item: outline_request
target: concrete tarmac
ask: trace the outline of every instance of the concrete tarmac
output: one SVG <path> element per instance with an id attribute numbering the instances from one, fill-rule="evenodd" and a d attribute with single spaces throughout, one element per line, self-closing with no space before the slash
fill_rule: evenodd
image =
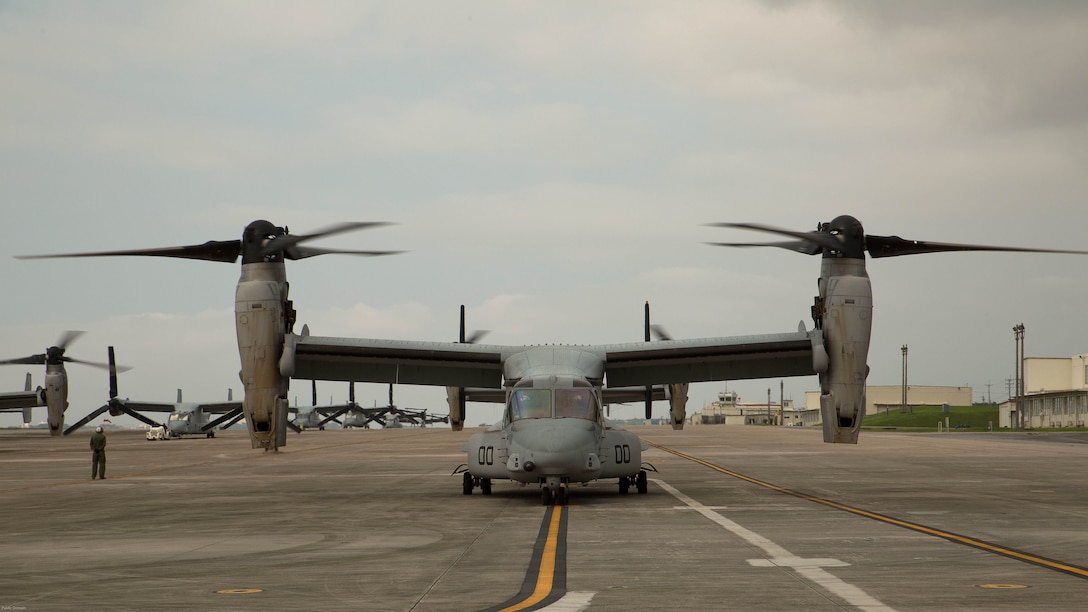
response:
<path id="1" fill-rule="evenodd" d="M 549 610 L 1081 610 L 1088 606 L 1088 446 L 1081 435 L 863 433 L 859 446 L 825 445 L 814 428 L 691 426 L 683 432 L 657 427 L 633 428 L 653 446 L 642 458 L 655 466 L 646 495 L 620 495 L 614 480 L 573 487 L 564 514 L 562 596 Z M 278 454 L 252 450 L 245 432 L 222 432 L 215 438 L 147 442 L 138 431 L 109 434 L 106 481 L 90 481 L 89 431 L 58 439 L 39 431 L 0 431 L 0 610 L 481 610 L 509 601 L 522 589 L 545 514 L 537 489 L 495 481 L 493 495 L 464 495 L 454 469 L 466 459 L 459 449 L 470 433 L 436 429 L 293 432 Z"/>

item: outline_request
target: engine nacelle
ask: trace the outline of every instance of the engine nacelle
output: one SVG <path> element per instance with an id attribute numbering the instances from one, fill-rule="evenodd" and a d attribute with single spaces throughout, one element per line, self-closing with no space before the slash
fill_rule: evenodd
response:
<path id="1" fill-rule="evenodd" d="M 674 430 L 682 430 L 686 420 L 686 403 L 688 399 L 689 383 L 680 383 L 666 385 L 666 393 L 670 406 L 670 422 Z"/>
<path id="2" fill-rule="evenodd" d="M 453 431 L 459 431 L 463 430 L 465 417 L 465 404 L 463 390 L 458 387 L 446 387 L 449 412 L 449 423 Z"/>
<path id="3" fill-rule="evenodd" d="M 827 371 L 820 374 L 821 392 L 820 404 L 823 423 L 824 441 L 832 443 L 856 443 L 865 411 L 865 385 L 868 373 L 867 356 L 871 330 L 872 298 L 870 282 L 862 267 L 860 275 L 847 274 L 831 276 L 821 281 L 826 291 L 823 301 L 822 330 L 825 342 L 828 362 Z"/>

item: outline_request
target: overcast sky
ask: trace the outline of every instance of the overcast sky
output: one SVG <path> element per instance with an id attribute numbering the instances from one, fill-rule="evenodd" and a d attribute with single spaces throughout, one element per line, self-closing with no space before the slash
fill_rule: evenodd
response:
<path id="1" fill-rule="evenodd" d="M 642 303 L 677 338 L 788 332 L 809 319 L 820 259 L 774 249 L 723 249 L 703 242 L 761 240 L 764 236 L 703 226 L 712 222 L 755 222 L 807 231 L 841 214 L 854 214 L 870 233 L 915 239 L 1088 250 L 1088 3 L 1078 2 L 630 2 L 351 2 L 0 2 L 0 208 L 3 212 L 0 282 L 5 294 L 0 359 L 41 353 L 69 329 L 86 330 L 67 355 L 105 362 L 107 344 L 131 370 L 119 378 L 123 398 L 172 402 L 179 387 L 190 401 L 218 401 L 241 388 L 232 313 L 238 265 L 150 258 L 16 261 L 13 255 L 182 245 L 239 238 L 246 223 L 264 218 L 302 234 L 340 221 L 390 221 L 397 225 L 327 239 L 314 246 L 409 251 L 386 259 L 327 256 L 287 264 L 298 319 L 318 335 L 454 341 L 460 304 L 467 306 L 469 329 L 489 329 L 488 344 L 610 343 L 642 340 Z M 1015 366 L 1014 323 L 1025 323 L 1027 356 L 1065 357 L 1088 352 L 1086 257 L 973 253 L 924 255 L 869 261 L 875 301 L 869 384 L 899 385 L 902 345 L 909 345 L 912 385 L 971 385 L 976 399 L 1003 400 Z M 107 376 L 101 371 L 71 364 L 69 424 L 107 400 Z M 727 386 L 751 402 L 778 397 L 779 379 L 693 385 L 688 413 L 699 411 Z M 397 387 L 398 405 L 446 412 L 442 388 Z M 2 366 L 0 391 L 21 390 L 27 370 L 41 385 L 44 366 Z M 786 396 L 801 404 L 815 376 L 785 379 Z M 320 401 L 346 399 L 346 383 L 319 382 Z M 385 403 L 382 385 L 362 385 L 360 404 Z M 496 419 L 490 406 L 470 406 L 469 424 Z M 295 381 L 290 397 L 309 403 L 309 384 Z M 612 416 L 635 416 L 637 405 Z"/>

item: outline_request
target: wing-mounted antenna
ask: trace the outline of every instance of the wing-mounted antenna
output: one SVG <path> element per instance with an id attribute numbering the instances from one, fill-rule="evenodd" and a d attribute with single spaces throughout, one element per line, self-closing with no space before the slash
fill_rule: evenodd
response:
<path id="1" fill-rule="evenodd" d="M 868 373 L 867 356 L 871 334 L 872 308 L 872 291 L 866 268 L 865 253 L 874 258 L 939 252 L 972 251 L 1088 254 L 1084 251 L 1028 248 L 906 240 L 896 236 L 866 235 L 859 220 L 849 215 L 842 215 L 829 222 L 819 224 L 815 232 L 798 232 L 764 225 L 743 223 L 718 223 L 711 226 L 766 232 L 792 238 L 788 241 L 765 243 L 709 243 L 716 246 L 742 247 L 769 246 L 784 248 L 809 255 L 822 254 L 819 291 L 811 310 L 817 333 L 822 333 L 825 353 L 814 351 L 814 371 L 819 374 L 821 389 L 820 405 L 825 442 L 856 444 L 865 408 L 865 383 Z"/>

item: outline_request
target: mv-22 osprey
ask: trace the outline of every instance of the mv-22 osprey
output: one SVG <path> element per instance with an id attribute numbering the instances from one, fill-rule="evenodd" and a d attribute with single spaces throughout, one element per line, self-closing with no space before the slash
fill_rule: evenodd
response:
<path id="1" fill-rule="evenodd" d="M 79 331 L 66 331 L 56 345 L 47 348 L 45 353 L 19 358 L 0 361 L 0 365 L 11 364 L 44 364 L 46 368 L 43 387 L 32 391 L 28 373 L 25 392 L 0 394 L 0 410 L 4 411 L 22 409 L 25 426 L 30 422 L 30 407 L 47 406 L 47 423 L 51 435 L 60 436 L 64 428 L 64 415 L 68 405 L 68 381 L 65 363 L 76 363 L 106 369 L 111 367 L 116 371 L 126 371 L 131 368 L 76 359 L 65 355 L 67 346 L 85 332 Z"/>
<path id="2" fill-rule="evenodd" d="M 622 398 L 668 399 L 673 428 L 684 427 L 688 383 L 818 374 L 824 442 L 856 443 L 862 420 L 873 299 L 865 264 L 865 252 L 877 257 L 949 251 L 1008 251 L 1088 254 L 1087 252 L 912 241 L 893 236 L 866 236 L 858 219 L 842 215 L 810 232 L 798 232 L 751 224 L 716 224 L 722 227 L 758 230 L 789 236 L 792 240 L 767 244 L 715 243 L 724 246 L 774 246 L 823 257 L 818 293 L 812 311 L 815 327 L 787 333 L 585 346 L 517 346 L 323 337 L 292 333 L 296 314 L 288 295 L 284 261 L 328 253 L 386 254 L 390 252 L 328 250 L 301 246 L 302 241 L 380 224 L 345 224 L 312 234 L 295 236 L 265 220 L 250 223 L 240 241 L 211 242 L 186 247 L 62 255 L 66 256 L 135 255 L 178 257 L 232 262 L 242 255 L 242 271 L 235 302 L 237 332 L 245 397 L 243 405 L 254 448 L 273 450 L 286 443 L 287 391 L 289 378 L 446 386 L 452 428 L 463 428 L 466 401 L 501 401 L 506 403 L 505 448 L 485 433 L 466 444 L 471 482 L 487 491 L 490 477 L 540 483 L 546 501 L 560 495 L 561 485 L 613 476 L 639 485 L 641 453 L 635 437 L 626 438 L 629 456 L 621 446 L 618 456 L 600 416 L 600 405 Z M 588 411 L 572 415 L 567 401 L 576 398 L 588 399 Z"/>

